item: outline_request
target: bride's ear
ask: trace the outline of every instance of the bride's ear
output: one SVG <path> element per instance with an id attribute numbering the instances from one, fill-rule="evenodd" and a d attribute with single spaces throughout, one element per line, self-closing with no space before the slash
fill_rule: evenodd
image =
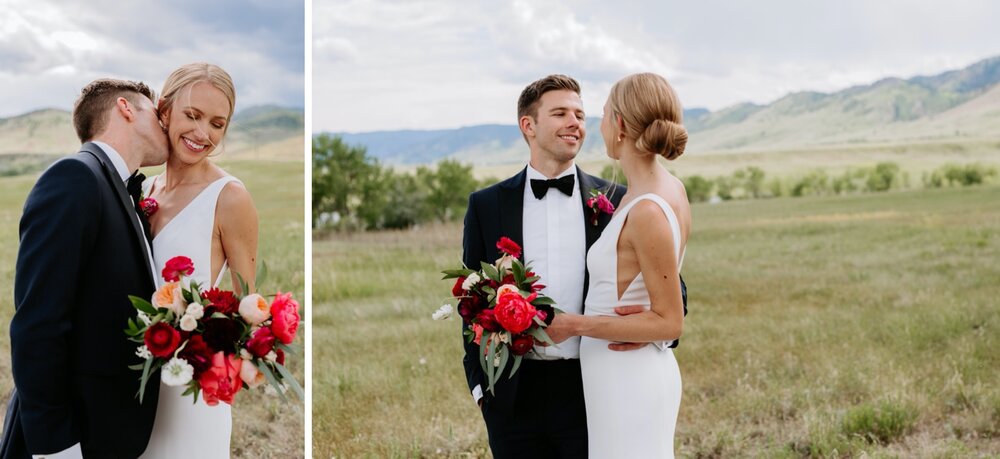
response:
<path id="1" fill-rule="evenodd" d="M 160 98 L 157 105 L 157 111 L 159 122 L 164 131 L 167 131 L 169 121 L 171 108 L 167 104 L 166 98 Z"/>

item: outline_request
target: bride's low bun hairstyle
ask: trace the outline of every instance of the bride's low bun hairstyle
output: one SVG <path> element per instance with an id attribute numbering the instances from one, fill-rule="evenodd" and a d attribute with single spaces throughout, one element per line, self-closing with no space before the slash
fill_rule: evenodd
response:
<path id="1" fill-rule="evenodd" d="M 635 140 L 635 148 L 647 153 L 661 155 L 671 161 L 683 154 L 689 136 L 682 123 L 682 108 L 679 100 L 673 89 L 663 77 L 652 73 L 632 74 L 617 82 L 612 88 L 608 99 L 612 112 L 621 118 L 625 136 Z"/>
<path id="2" fill-rule="evenodd" d="M 636 142 L 636 147 L 640 150 L 664 156 L 667 160 L 672 160 L 683 154 L 688 137 L 687 131 L 682 125 L 663 119 L 654 119 L 639 136 Z"/>

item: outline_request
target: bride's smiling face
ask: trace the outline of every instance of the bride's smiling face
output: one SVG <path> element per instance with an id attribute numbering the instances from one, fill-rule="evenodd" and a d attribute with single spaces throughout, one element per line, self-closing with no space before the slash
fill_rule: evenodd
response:
<path id="1" fill-rule="evenodd" d="M 197 163 L 209 155 L 217 147 L 224 137 L 229 122 L 230 104 L 223 92 L 208 82 L 200 80 L 177 92 L 175 99 L 170 107 L 162 117 L 165 123 L 170 144 L 170 153 L 173 158 L 187 164 Z"/>

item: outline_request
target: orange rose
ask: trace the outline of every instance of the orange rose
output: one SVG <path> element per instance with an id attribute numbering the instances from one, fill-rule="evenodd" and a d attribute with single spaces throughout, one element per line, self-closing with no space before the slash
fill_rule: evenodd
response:
<path id="1" fill-rule="evenodd" d="M 162 285 L 154 294 L 151 302 L 154 307 L 159 308 L 166 308 L 172 311 L 176 317 L 182 316 L 186 309 L 187 305 L 183 297 L 180 284 L 177 282 L 169 282 Z"/>
<path id="2" fill-rule="evenodd" d="M 252 325 L 258 325 L 268 319 L 270 315 L 270 307 L 264 298 L 258 294 L 250 294 L 241 300 L 238 309 L 240 315 L 246 322 Z"/>

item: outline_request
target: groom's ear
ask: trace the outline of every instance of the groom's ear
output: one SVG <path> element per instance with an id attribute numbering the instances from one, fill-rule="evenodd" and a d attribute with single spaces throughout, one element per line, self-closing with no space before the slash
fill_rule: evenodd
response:
<path id="1" fill-rule="evenodd" d="M 524 136 L 529 137 L 535 137 L 533 118 L 529 115 L 523 115 L 519 120 L 519 126 L 521 131 Z"/>
<path id="2" fill-rule="evenodd" d="M 115 105 L 115 109 L 120 116 L 126 120 L 131 121 L 134 117 L 133 108 L 129 101 L 124 97 L 117 97 Z"/>

